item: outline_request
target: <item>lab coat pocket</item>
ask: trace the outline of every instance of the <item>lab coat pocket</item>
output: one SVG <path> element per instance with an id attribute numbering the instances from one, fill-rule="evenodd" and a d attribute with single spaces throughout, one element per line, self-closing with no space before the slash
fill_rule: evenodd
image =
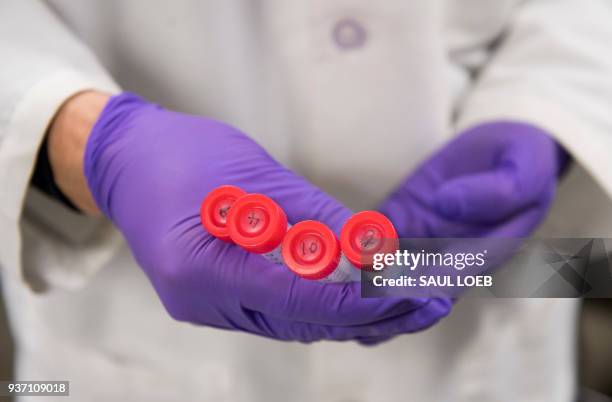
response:
<path id="1" fill-rule="evenodd" d="M 35 292 L 41 292 L 56 287 L 67 289 L 77 289 L 83 287 L 97 271 L 108 263 L 119 251 L 123 243 L 122 237 L 109 221 L 103 218 L 93 218 L 72 211 L 34 189 L 28 192 L 20 228 L 22 239 L 22 267 L 20 267 L 23 281 Z"/>

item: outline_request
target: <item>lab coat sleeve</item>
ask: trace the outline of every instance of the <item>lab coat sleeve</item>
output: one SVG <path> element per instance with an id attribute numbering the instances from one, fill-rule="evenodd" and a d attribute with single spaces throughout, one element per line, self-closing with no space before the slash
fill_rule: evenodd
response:
<path id="1" fill-rule="evenodd" d="M 607 192 L 612 197 L 612 163 L 610 157 L 612 146 L 612 2 L 608 0 L 533 0 L 525 2 L 518 8 L 487 63 L 480 72 L 473 87 L 459 111 L 457 130 L 486 121 L 505 119 L 512 119 L 528 122 L 547 130 L 571 153 L 576 161 L 582 164 Z"/>
<path id="2" fill-rule="evenodd" d="M 22 236 L 20 232 L 20 221 L 26 196 L 38 149 L 52 117 L 65 100 L 78 92 L 88 89 L 97 89 L 114 93 L 119 88 L 100 65 L 92 53 L 68 31 L 45 4 L 38 1 L 4 0 L 0 2 L 0 94 L 0 197 L 0 265 L 4 274 L 11 273 L 20 276 L 21 262 Z"/>

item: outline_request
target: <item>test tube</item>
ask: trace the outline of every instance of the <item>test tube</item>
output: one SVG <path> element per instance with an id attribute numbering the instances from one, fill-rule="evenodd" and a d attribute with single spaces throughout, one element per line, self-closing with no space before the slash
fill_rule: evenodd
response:
<path id="1" fill-rule="evenodd" d="M 227 222 L 229 235 L 232 241 L 246 250 L 263 256 L 274 263 L 283 264 L 281 252 L 281 243 L 288 229 L 287 217 L 281 207 L 267 196 L 260 194 L 248 194 L 239 198 L 232 206 L 228 215 Z"/>
<path id="2" fill-rule="evenodd" d="M 362 211 L 351 216 L 344 225 L 341 231 L 340 238 L 341 247 L 343 255 L 355 266 L 362 269 L 367 269 L 372 267 L 374 254 L 381 253 L 395 253 L 399 246 L 399 241 L 397 233 L 391 221 L 384 215 L 376 211 Z"/>
<path id="3" fill-rule="evenodd" d="M 202 224 L 207 231 L 212 235 L 226 242 L 231 242 L 227 226 L 227 220 L 229 211 L 231 207 L 237 199 L 247 194 L 246 192 L 238 187 L 229 185 L 224 185 L 216 188 L 209 193 L 202 202 L 200 210 L 200 216 Z"/>
<path id="4" fill-rule="evenodd" d="M 289 229 L 282 243 L 282 256 L 285 263 L 291 271 L 302 278 L 327 282 L 340 282 L 359 281 L 359 272 L 342 254 L 339 240 L 330 228 L 321 222 L 310 220 L 299 222 Z"/>

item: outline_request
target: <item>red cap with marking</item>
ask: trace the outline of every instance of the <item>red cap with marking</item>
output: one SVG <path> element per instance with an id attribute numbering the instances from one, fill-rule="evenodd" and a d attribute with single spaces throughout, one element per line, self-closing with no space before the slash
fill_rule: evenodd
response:
<path id="1" fill-rule="evenodd" d="M 239 245 L 248 251 L 260 254 L 270 252 L 280 245 L 287 231 L 287 218 L 281 207 L 275 202 L 267 196 L 260 194 L 248 194 L 237 200 L 232 206 L 227 219 L 229 234 L 233 242 Z"/>
<path id="2" fill-rule="evenodd" d="M 285 264 L 296 274 L 302 278 L 316 280 L 324 278 L 333 272 L 337 267 L 340 261 L 341 251 L 339 241 L 331 229 L 324 224 L 318 221 L 307 220 L 298 223 L 290 228 L 285 237 L 282 244 L 282 254 Z"/>
<path id="3" fill-rule="evenodd" d="M 238 187 L 229 185 L 224 185 L 216 188 L 209 193 L 202 202 L 200 210 L 200 216 L 202 224 L 209 233 L 218 238 L 225 241 L 231 241 L 228 231 L 227 224 L 227 219 L 229 211 L 231 207 L 237 199 L 247 194 L 247 193 Z"/>
<path id="4" fill-rule="evenodd" d="M 379 253 L 394 253 L 399 247 L 398 235 L 393 225 L 389 219 L 381 213 L 374 211 L 364 211 L 355 214 L 347 220 L 342 229 L 340 239 L 343 254 L 354 265 L 359 268 L 369 267 L 372 265 L 373 255 Z"/>

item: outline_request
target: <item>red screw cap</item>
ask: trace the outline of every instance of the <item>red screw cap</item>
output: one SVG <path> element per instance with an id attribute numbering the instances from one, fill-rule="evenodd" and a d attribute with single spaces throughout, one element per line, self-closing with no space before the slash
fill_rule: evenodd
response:
<path id="1" fill-rule="evenodd" d="M 331 229 L 322 223 L 317 221 L 307 220 L 298 223 L 290 228 L 285 237 L 282 244 L 282 252 L 283 260 L 290 270 L 302 278 L 316 280 L 324 278 L 333 272 L 339 264 L 341 253 L 339 241 Z"/>
<path id="2" fill-rule="evenodd" d="M 283 210 L 278 204 L 268 197 L 261 194 L 249 194 L 240 198 L 235 202 L 230 210 L 227 220 L 229 235 L 233 242 L 239 245 L 248 251 L 260 254 L 270 252 L 280 245 L 287 231 L 287 218 Z"/>
<path id="3" fill-rule="evenodd" d="M 227 219 L 230 208 L 235 202 L 239 198 L 247 194 L 246 192 L 236 186 L 224 185 L 216 188 L 209 193 L 202 202 L 200 210 L 200 216 L 202 224 L 209 233 L 218 238 L 225 241 L 230 241 L 227 225 Z"/>
<path id="4" fill-rule="evenodd" d="M 340 239 L 343 254 L 354 265 L 359 268 L 369 267 L 372 265 L 373 255 L 379 253 L 394 253 L 399 247 L 398 235 L 393 225 L 389 219 L 381 213 L 374 211 L 364 211 L 355 214 L 347 220 L 342 229 Z"/>

